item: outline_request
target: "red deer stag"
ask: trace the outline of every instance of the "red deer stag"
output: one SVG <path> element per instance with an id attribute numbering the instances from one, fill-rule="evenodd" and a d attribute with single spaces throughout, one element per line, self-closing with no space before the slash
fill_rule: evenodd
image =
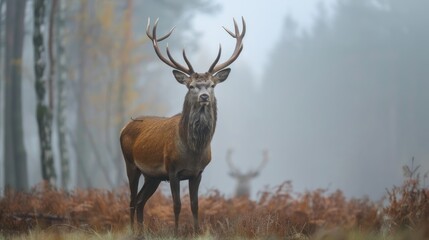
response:
<path id="1" fill-rule="evenodd" d="M 230 72 L 230 68 L 225 68 L 236 60 L 243 48 L 242 42 L 246 29 L 245 21 L 242 17 L 243 28 L 241 34 L 235 19 L 234 23 L 235 33 L 223 28 L 236 40 L 235 49 L 229 59 L 218 65 L 221 54 L 221 46 L 219 46 L 218 55 L 206 73 L 195 72 L 183 49 L 183 57 L 187 67 L 174 60 L 167 45 L 166 51 L 168 58 L 162 55 L 158 43 L 170 36 L 174 28 L 163 37 L 157 37 L 157 19 L 150 34 L 150 18 L 147 25 L 146 34 L 151 40 L 156 54 L 163 62 L 174 69 L 173 74 L 176 80 L 188 88 L 184 101 L 182 112 L 169 118 L 143 116 L 132 120 L 122 130 L 120 140 L 122 151 L 124 156 L 131 195 L 130 206 L 130 216 L 131 224 L 133 228 L 135 211 L 137 216 L 137 221 L 142 227 L 143 221 L 143 210 L 146 203 L 156 190 L 161 181 L 169 181 L 174 205 L 175 231 L 177 235 L 179 216 L 181 210 L 180 189 L 180 180 L 189 180 L 189 192 L 195 232 L 199 231 L 198 212 L 198 190 L 203 170 L 211 160 L 211 149 L 210 144 L 215 131 L 217 116 L 217 108 L 214 87 L 218 84 L 226 80 Z M 137 194 L 139 178 L 144 175 L 144 185 Z"/>

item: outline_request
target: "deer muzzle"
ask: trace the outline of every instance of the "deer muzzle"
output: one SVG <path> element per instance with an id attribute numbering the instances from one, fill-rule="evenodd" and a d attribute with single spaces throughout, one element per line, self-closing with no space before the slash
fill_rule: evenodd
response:
<path id="1" fill-rule="evenodd" d="M 209 99 L 210 97 L 208 93 L 201 93 L 198 98 L 198 102 L 202 105 L 208 105 L 209 103 Z"/>

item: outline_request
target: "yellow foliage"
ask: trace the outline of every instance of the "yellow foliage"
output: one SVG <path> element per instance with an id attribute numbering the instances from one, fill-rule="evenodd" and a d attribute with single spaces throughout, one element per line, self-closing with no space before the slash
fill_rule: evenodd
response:
<path id="1" fill-rule="evenodd" d="M 132 0 L 126 2 L 127 9 L 123 10 L 124 2 L 112 0 L 96 0 L 95 16 L 89 16 L 85 15 L 86 9 L 82 7 L 82 11 L 77 19 L 84 28 L 79 34 L 85 43 L 85 53 L 86 62 L 91 65 L 85 66 L 85 73 L 83 81 L 87 90 L 83 94 L 88 95 L 82 97 L 88 100 L 88 108 L 97 112 L 90 112 L 94 121 L 97 122 L 95 118 L 99 117 L 104 118 L 107 112 L 112 119 L 111 123 L 113 128 L 117 128 L 127 120 L 131 111 L 134 112 L 136 108 L 134 106 L 140 96 L 135 87 L 137 79 L 135 72 L 136 67 L 141 63 L 144 58 L 144 53 L 140 51 L 142 45 L 148 42 L 143 38 L 134 38 L 132 30 Z"/>

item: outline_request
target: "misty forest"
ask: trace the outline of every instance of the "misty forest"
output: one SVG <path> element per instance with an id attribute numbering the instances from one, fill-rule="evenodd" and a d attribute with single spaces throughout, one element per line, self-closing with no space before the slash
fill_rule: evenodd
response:
<path id="1" fill-rule="evenodd" d="M 149 17 L 153 23 L 159 17 L 158 35 L 162 36 L 175 26 L 174 33 L 166 40 L 159 43 L 163 56 L 167 45 L 176 60 L 183 64 L 182 48 L 199 69 L 209 69 L 221 42 L 223 48 L 220 63 L 231 57 L 236 40 L 220 27 L 234 31 L 233 17 L 242 31 L 241 16 L 246 20 L 247 31 L 241 55 L 230 65 L 231 71 L 227 80 L 216 88 L 218 119 L 211 145 L 212 159 L 202 175 L 199 196 L 200 235 L 204 239 L 248 238 L 255 239 L 427 239 L 429 235 L 429 46 L 429 2 L 424 0 L 326 0 L 314 1 L 314 13 L 307 17 L 312 23 L 304 26 L 297 17 L 284 9 L 278 30 L 272 27 L 257 28 L 259 20 L 271 18 L 270 14 L 250 8 L 246 11 L 234 8 L 234 15 L 220 18 L 227 7 L 225 1 L 193 0 L 174 1 L 170 0 L 0 0 L 0 239 L 122 239 L 137 234 L 130 225 L 130 196 L 126 167 L 119 139 L 121 131 L 127 123 L 140 116 L 171 116 L 181 112 L 187 89 L 177 82 L 170 68 L 158 58 L 151 41 L 145 34 Z M 175 217 L 169 183 L 162 183 L 144 208 L 144 233 L 147 238 L 195 237 L 193 229 L 193 199 L 184 180 L 180 189 L 182 200 L 179 231 L 174 231 Z M 207 40 L 206 33 L 215 31 L 225 38 Z M 198 27 L 205 20 L 218 27 Z M 277 0 L 272 8 L 288 8 Z M 264 47 L 269 50 L 263 55 L 256 51 Z M 139 188 L 144 184 L 141 176 Z"/>

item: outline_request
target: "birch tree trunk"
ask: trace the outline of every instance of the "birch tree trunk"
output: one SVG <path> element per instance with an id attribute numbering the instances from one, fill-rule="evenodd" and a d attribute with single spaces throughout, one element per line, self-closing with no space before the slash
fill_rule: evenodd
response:
<path id="1" fill-rule="evenodd" d="M 35 0 L 33 4 L 34 6 L 34 31 L 33 36 L 34 52 L 35 86 L 37 98 L 37 108 L 36 113 L 39 133 L 41 156 L 42 178 L 54 186 L 56 178 L 54 166 L 52 147 L 51 143 L 52 139 L 52 105 L 48 106 L 45 101 L 46 85 L 46 81 L 44 77 L 44 72 L 46 65 L 46 56 L 44 44 L 44 38 L 42 30 L 44 26 L 45 10 L 45 0 Z M 49 93 L 49 102 L 51 103 L 52 96 Z"/>

